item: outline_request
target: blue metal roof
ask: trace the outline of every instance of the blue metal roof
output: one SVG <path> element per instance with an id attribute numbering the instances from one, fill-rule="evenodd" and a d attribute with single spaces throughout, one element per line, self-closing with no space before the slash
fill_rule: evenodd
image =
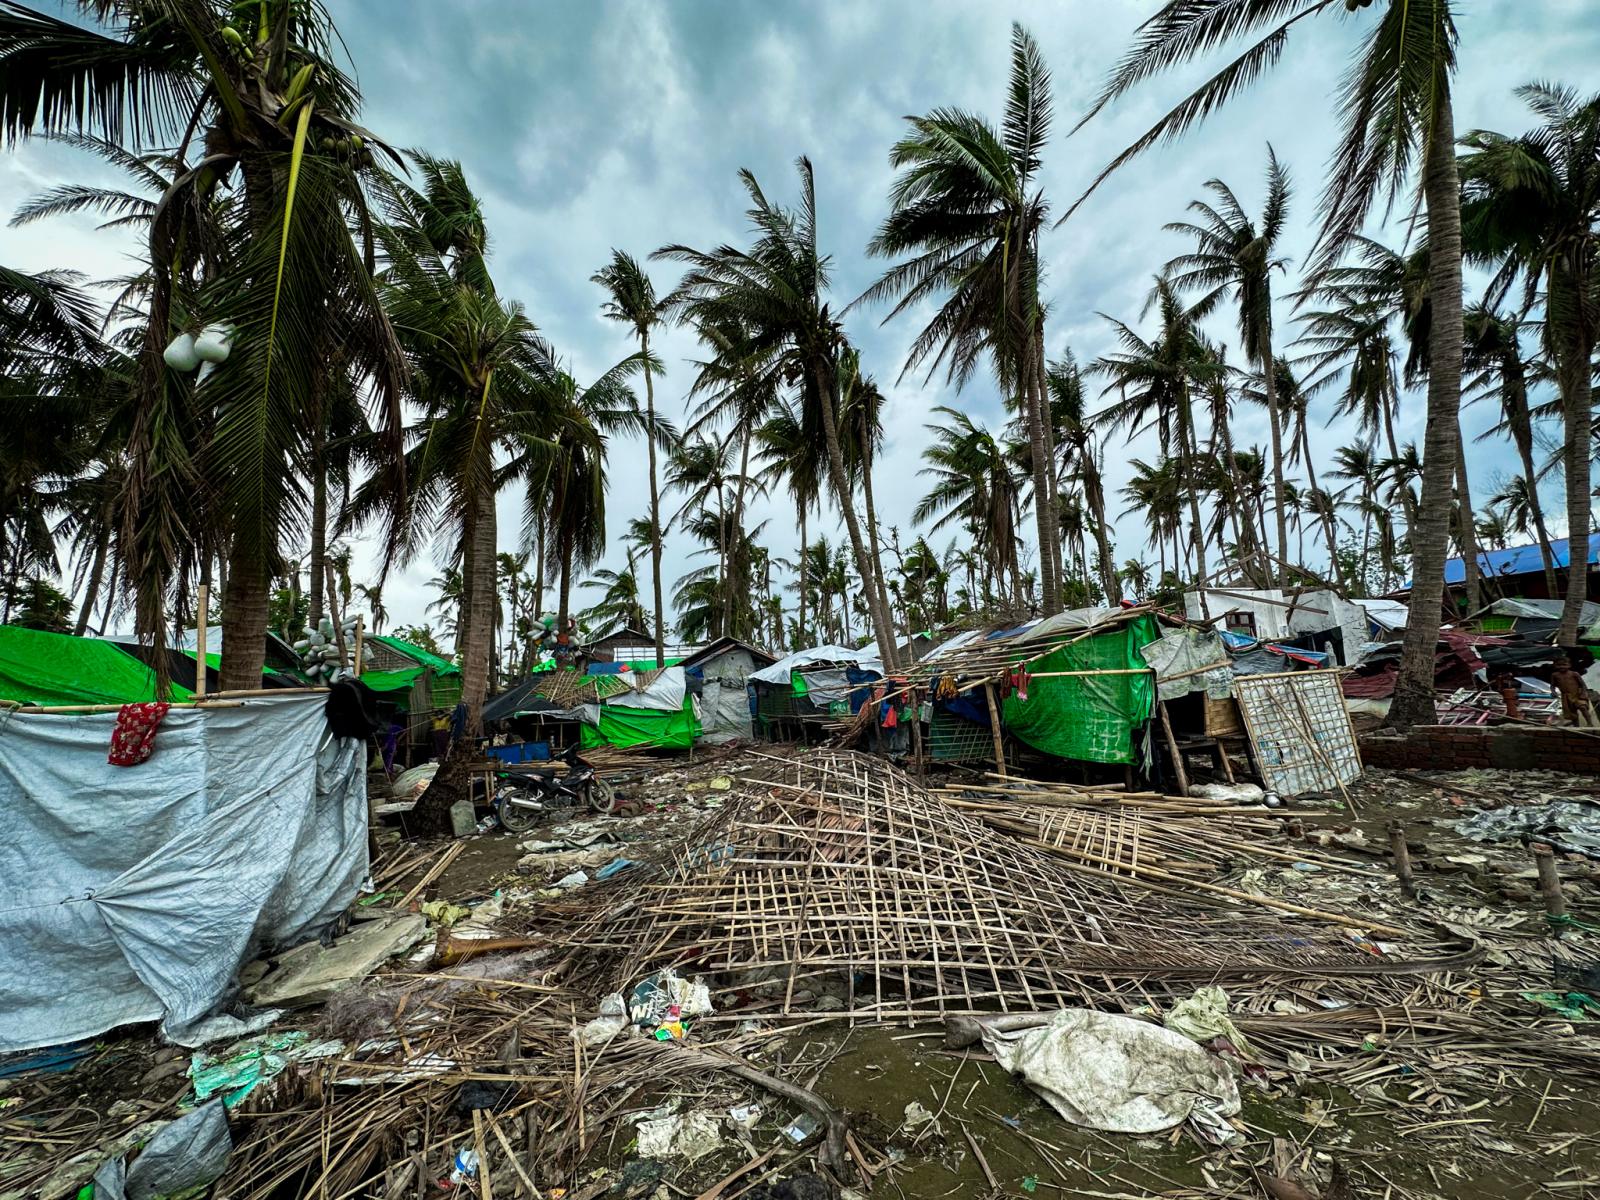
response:
<path id="1" fill-rule="evenodd" d="M 1510 576 L 1541 573 L 1543 569 L 1541 552 L 1537 543 L 1504 549 L 1479 552 L 1478 560 L 1483 575 Z M 1464 560 L 1458 557 L 1446 561 L 1444 577 L 1446 584 L 1462 584 L 1465 580 Z M 1551 539 L 1551 549 L 1558 569 L 1568 566 L 1568 539 Z M 1600 560 L 1600 533 L 1591 534 L 1588 563 L 1592 565 Z"/>

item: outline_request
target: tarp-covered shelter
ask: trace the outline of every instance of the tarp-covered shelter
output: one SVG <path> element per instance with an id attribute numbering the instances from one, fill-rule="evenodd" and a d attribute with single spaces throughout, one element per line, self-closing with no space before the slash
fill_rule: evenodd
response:
<path id="1" fill-rule="evenodd" d="M 0 627 L 0 701 L 24 705 L 54 706 L 137 703 L 161 699 L 188 700 L 192 694 L 189 688 L 174 683 L 169 696 L 157 697 L 155 671 L 113 642 L 4 625 Z"/>
<path id="2" fill-rule="evenodd" d="M 361 681 L 385 698 L 397 702 L 408 712 L 421 712 L 451 709 L 458 703 L 461 693 L 461 670 L 455 663 L 422 647 L 395 637 L 369 634 L 363 641 Z"/>
<path id="3" fill-rule="evenodd" d="M 946 640 L 908 670 L 911 683 L 927 687 L 934 697 L 929 741 L 932 758 L 950 761 L 986 756 L 992 743 L 984 684 L 995 688 L 1003 731 L 1037 751 L 1061 758 L 1100 763 L 1132 763 L 1143 758 L 1134 736 L 1147 723 L 1153 710 L 1155 684 L 1141 651 L 1160 636 L 1150 609 L 1100 607 L 1070 610 L 1051 617 L 996 630 L 968 630 Z"/>
<path id="4" fill-rule="evenodd" d="M 240 1033 L 239 1022 L 214 1016 L 229 995 L 241 966 L 263 952 L 316 938 L 344 912 L 368 871 L 365 744 L 331 736 L 321 695 L 264 696 L 169 711 L 156 734 L 153 757 L 135 767 L 117 767 L 106 762 L 117 714 L 12 714 L 0 722 L 0 873 L 10 882 L 0 901 L 0 942 L 8 954 L 0 980 L 0 1053 L 94 1037 L 122 1024 L 161 1021 L 164 1035 L 182 1044 Z"/>
<path id="5" fill-rule="evenodd" d="M 589 676 L 596 683 L 632 679 L 632 684 L 583 706 L 582 744 L 586 749 L 606 745 L 624 748 L 649 748 L 690 749 L 701 728 L 693 697 L 689 694 L 684 667 L 677 666 L 650 671 Z"/>
<path id="6" fill-rule="evenodd" d="M 731 637 L 720 637 L 682 661 L 691 692 L 698 692 L 701 721 L 701 739 L 715 744 L 752 737 L 752 709 L 749 679 L 754 672 L 773 665 L 776 661 L 774 656 L 750 644 Z"/>
<path id="7" fill-rule="evenodd" d="M 807 723 L 815 723 L 858 712 L 870 693 L 871 684 L 883 678 L 883 666 L 875 648 L 854 648 L 836 645 L 823 645 L 796 651 L 747 676 L 756 696 L 755 726 L 762 735 L 777 738 L 796 735 Z"/>
<path id="8" fill-rule="evenodd" d="M 1553 599 L 1501 598 L 1464 620 L 1463 625 L 1473 626 L 1487 634 L 1515 633 L 1528 642 L 1555 643 L 1564 606 L 1564 600 Z M 1600 642 L 1600 603 L 1584 601 L 1579 620 L 1579 641 L 1586 643 Z"/>
<path id="9" fill-rule="evenodd" d="M 1359 660 L 1361 648 L 1369 641 L 1370 622 L 1366 610 L 1329 589 L 1292 589 L 1229 587 L 1209 587 L 1184 593 L 1185 614 L 1190 621 L 1215 625 L 1222 630 L 1245 634 L 1259 641 L 1331 657 L 1331 665 L 1351 665 Z"/>

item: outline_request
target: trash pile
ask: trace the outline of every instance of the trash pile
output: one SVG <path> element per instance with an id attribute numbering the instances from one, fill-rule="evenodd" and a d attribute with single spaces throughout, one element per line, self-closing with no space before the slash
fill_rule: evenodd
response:
<path id="1" fill-rule="evenodd" d="M 57 1099 L 0 1065 L 0 1141 L 20 1134 L 42 1152 L 0 1156 L 0 1198 L 157 1195 L 213 1187 L 233 1200 L 279 1196 L 859 1200 L 869 1194 L 1339 1195 L 1326 1178 L 1349 1171 L 1383 1196 L 1384 1178 L 1399 1198 L 1472 1194 L 1465 1167 L 1538 1158 L 1586 1182 L 1584 1091 L 1600 1069 L 1600 967 L 1581 930 L 1403 899 L 1359 829 L 1336 823 L 1291 842 L 1285 824 L 1313 819 L 1267 808 L 1262 795 L 1158 797 L 1050 782 L 951 778 L 937 793 L 879 760 L 830 749 L 795 756 L 753 754 L 636 787 L 642 817 L 552 818 L 530 834 L 397 847 L 374 865 L 373 888 L 331 946 L 315 942 L 274 955 L 244 983 L 246 997 L 287 1010 L 271 1027 L 101 1077 L 116 1051 L 94 1045 L 33 1056 L 22 1069 L 67 1071 Z M 1411 1154 L 1386 1156 L 1348 1145 L 1366 1119 L 1400 1139 Z M 85 1119 L 79 1094 L 139 1095 Z M 463 864 L 494 862 L 464 887 Z"/>

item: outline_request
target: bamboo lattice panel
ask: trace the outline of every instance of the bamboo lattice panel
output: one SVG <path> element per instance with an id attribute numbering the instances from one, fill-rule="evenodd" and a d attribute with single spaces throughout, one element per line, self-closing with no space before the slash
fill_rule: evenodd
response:
<path id="1" fill-rule="evenodd" d="M 1158 891 L 1027 845 L 938 800 L 878 758 L 825 750 L 797 760 L 776 760 L 731 795 L 723 809 L 689 836 L 675 858 L 610 891 L 611 903 L 556 935 L 577 954 L 611 956 L 601 968 L 617 987 L 667 964 L 722 977 L 735 986 L 781 981 L 786 1004 L 799 980 L 827 974 L 849 980 L 851 1012 L 884 1016 L 1062 1007 L 1165 979 L 1186 993 L 1200 980 L 1269 974 L 1358 975 L 1374 973 L 1372 959 L 1335 926 Z M 1383 973 L 1426 968 L 1440 950 L 1436 940 L 1420 937 L 1397 946 Z M 1111 855 L 1124 870 L 1138 861 L 1138 846 Z"/>
<path id="2" fill-rule="evenodd" d="M 1338 790 L 1361 774 L 1359 750 L 1335 671 L 1309 671 L 1261 676 L 1240 675 L 1234 679 L 1235 696 L 1255 750 L 1257 761 L 1267 789 L 1289 797 L 1315 791 Z"/>

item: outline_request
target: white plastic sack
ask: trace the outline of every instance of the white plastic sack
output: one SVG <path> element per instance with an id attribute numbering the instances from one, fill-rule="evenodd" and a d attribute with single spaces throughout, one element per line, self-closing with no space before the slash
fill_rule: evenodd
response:
<path id="1" fill-rule="evenodd" d="M 15 714 L 0 729 L 0 879 L 0 941 L 9 956 L 0 982 L 0 1052 L 37 1048 L 97 1035 L 119 1024 L 161 1020 L 166 1037 L 187 1045 L 207 1036 L 238 1035 L 238 1024 L 205 1020 L 227 999 L 239 967 L 262 949 L 291 946 L 316 936 L 346 909 L 368 871 L 363 742 L 329 737 L 321 695 L 252 698 L 236 707 L 174 708 L 165 716 L 148 762 L 126 769 L 106 762 L 115 715 Z"/>
<path id="2" fill-rule="evenodd" d="M 1227 1066 L 1178 1032 L 1132 1018 L 1082 1009 L 1066 1009 L 1053 1014 L 1047 1025 L 1009 1033 L 983 1028 L 983 1043 L 1007 1071 L 1018 1074 L 1068 1121 L 1093 1129 L 1139 1134 L 1168 1130 L 1201 1111 L 1212 1117 L 1234 1115 L 1241 1108 L 1236 1083 Z"/>

